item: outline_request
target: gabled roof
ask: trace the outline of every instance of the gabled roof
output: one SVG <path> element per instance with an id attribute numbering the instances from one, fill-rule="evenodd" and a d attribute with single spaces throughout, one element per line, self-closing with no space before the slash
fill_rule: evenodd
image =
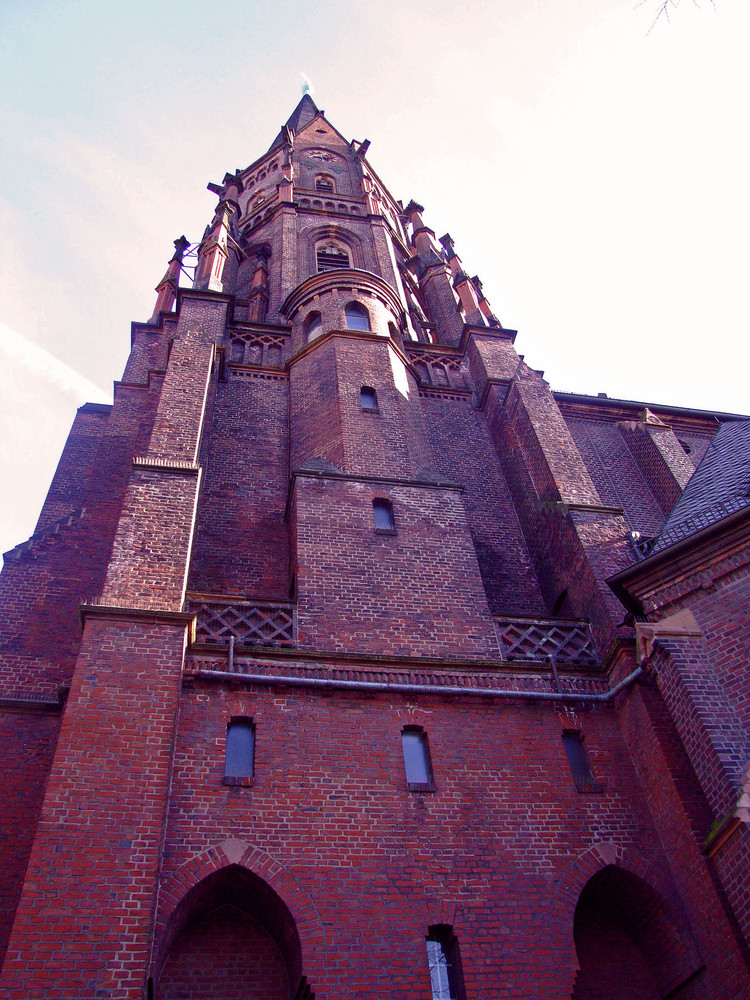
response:
<path id="1" fill-rule="evenodd" d="M 285 124 L 285 128 L 289 129 L 294 134 L 298 133 L 315 119 L 321 112 L 317 107 L 310 95 L 305 93 Z M 269 152 L 274 149 L 282 145 L 284 141 L 284 132 L 283 128 L 269 148 Z"/>

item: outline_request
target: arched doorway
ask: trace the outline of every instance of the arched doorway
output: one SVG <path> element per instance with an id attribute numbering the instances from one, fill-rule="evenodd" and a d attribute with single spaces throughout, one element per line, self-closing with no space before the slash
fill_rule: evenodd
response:
<path id="1" fill-rule="evenodd" d="M 570 1000 L 659 1000 L 682 986 L 679 996 L 687 1000 L 702 996 L 699 979 L 695 974 L 703 967 L 689 932 L 668 901 L 641 878 L 615 865 L 608 865 L 591 878 L 582 891 L 575 911 L 574 936 L 579 969 Z"/>
<path id="2" fill-rule="evenodd" d="M 184 901 L 179 920 L 172 928 L 156 992 L 158 1000 L 288 1000 L 296 995 L 301 982 L 301 953 L 299 936 L 291 913 L 277 894 L 260 877 L 235 863 L 210 875 L 192 889 Z"/>

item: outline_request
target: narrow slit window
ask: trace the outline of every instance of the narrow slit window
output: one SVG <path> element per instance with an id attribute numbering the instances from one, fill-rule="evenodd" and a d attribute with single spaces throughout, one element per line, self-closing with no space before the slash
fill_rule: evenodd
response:
<path id="1" fill-rule="evenodd" d="M 602 790 L 602 786 L 596 783 L 593 776 L 581 732 L 577 730 L 564 731 L 562 736 L 563 744 L 576 788 L 580 792 L 597 792 Z"/>
<path id="2" fill-rule="evenodd" d="M 361 406 L 363 410 L 377 411 L 378 406 L 376 390 L 372 387 L 368 386 L 363 386 L 360 391 L 360 396 Z"/>
<path id="3" fill-rule="evenodd" d="M 411 791 L 434 791 L 434 785 L 431 765 L 426 735 L 423 730 L 417 727 L 412 727 L 402 730 L 402 744 L 407 784 Z"/>
<path id="4" fill-rule="evenodd" d="M 228 784 L 249 784 L 253 778 L 254 767 L 255 729 L 252 721 L 248 719 L 232 719 L 227 728 L 224 782 Z"/>
<path id="5" fill-rule="evenodd" d="M 345 311 L 346 327 L 350 329 L 364 331 L 370 331 L 371 327 L 370 325 L 369 314 L 365 308 L 358 303 L 353 302 L 346 306 Z"/>
<path id="6" fill-rule="evenodd" d="M 307 320 L 305 326 L 306 341 L 309 342 L 321 336 L 323 332 L 321 315 L 318 313 L 312 313 Z"/>
<path id="7" fill-rule="evenodd" d="M 373 500 L 373 510 L 374 526 L 377 531 L 391 532 L 395 531 L 395 520 L 392 505 L 388 499 L 377 498 Z"/>
<path id="8" fill-rule="evenodd" d="M 432 1000 L 465 1000 L 458 942 L 451 928 L 445 925 L 430 927 L 426 942 L 432 994 Z"/>

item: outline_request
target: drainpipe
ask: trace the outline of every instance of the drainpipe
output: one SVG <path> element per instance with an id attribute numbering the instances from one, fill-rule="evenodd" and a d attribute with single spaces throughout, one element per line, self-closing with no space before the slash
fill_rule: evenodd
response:
<path id="1" fill-rule="evenodd" d="M 607 692 L 595 694 L 560 692 L 547 692 L 506 689 L 457 687 L 445 685 L 428 685 L 412 683 L 363 681 L 327 678 L 242 673 L 225 670 L 204 669 L 197 671 L 197 676 L 208 679 L 241 680 L 250 683 L 318 688 L 351 690 L 365 692 L 387 692 L 460 695 L 480 697 L 512 698 L 556 702 L 582 702 L 607 703 L 642 675 L 644 670 L 639 666 Z"/>

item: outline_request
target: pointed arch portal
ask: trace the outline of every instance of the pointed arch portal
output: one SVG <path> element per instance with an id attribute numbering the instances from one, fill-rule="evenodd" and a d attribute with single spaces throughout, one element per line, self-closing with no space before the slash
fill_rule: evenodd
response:
<path id="1" fill-rule="evenodd" d="M 215 851 L 214 870 L 192 865 L 189 873 L 199 877 L 188 880 L 188 872 L 176 873 L 166 894 L 172 901 L 162 913 L 162 932 L 156 967 L 154 996 L 161 1000 L 312 1000 L 313 995 L 302 972 L 302 946 L 295 918 L 286 903 L 270 884 L 238 859 L 228 864 Z M 303 923 L 312 924 L 305 900 L 295 892 L 295 909 L 302 905 Z M 287 889 L 294 887 L 280 867 L 275 865 Z M 314 927 L 306 926 L 306 932 L 317 938 Z M 188 890 L 175 893 L 178 884 Z"/>
<path id="2" fill-rule="evenodd" d="M 594 875 L 583 888 L 575 910 L 574 937 L 579 969 L 570 1000 L 660 1000 L 692 981 L 698 992 L 680 990 L 680 997 L 702 997 L 699 984 L 692 978 L 702 967 L 690 934 L 668 901 L 642 878 L 615 865 L 608 865 Z"/>
<path id="3" fill-rule="evenodd" d="M 293 917 L 284 903 L 268 884 L 236 863 L 209 875 L 189 892 L 180 927 L 176 928 L 159 979 L 157 997 L 161 1000 L 245 1000 L 287 1000 L 294 995 L 301 976 L 301 952 L 299 936 Z"/>

